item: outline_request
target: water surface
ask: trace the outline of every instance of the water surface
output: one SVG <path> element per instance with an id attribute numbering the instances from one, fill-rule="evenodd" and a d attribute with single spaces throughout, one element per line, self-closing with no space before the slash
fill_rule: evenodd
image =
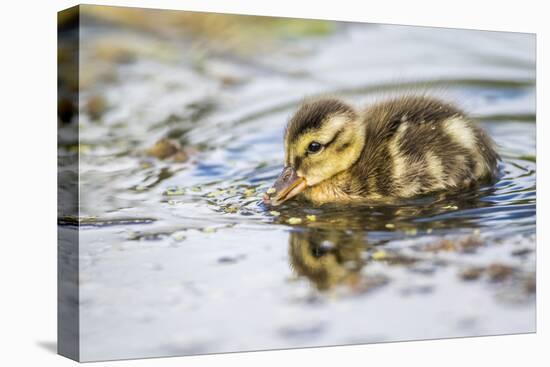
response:
<path id="1" fill-rule="evenodd" d="M 236 52 L 213 52 L 201 42 L 105 24 L 91 19 L 84 22 L 81 73 L 93 80 L 81 95 L 80 152 L 81 205 L 80 210 L 80 318 L 82 359 L 105 359 L 235 351 L 528 332 L 535 332 L 535 223 L 536 199 L 534 35 L 378 25 L 341 24 L 322 37 L 289 37 L 280 39 L 274 48 L 243 55 Z M 391 206 L 339 205 L 314 206 L 300 201 L 279 207 L 274 214 L 260 203 L 262 193 L 273 183 L 283 164 L 282 132 L 287 121 L 305 95 L 335 94 L 359 106 L 411 90 L 425 92 L 456 102 L 478 120 L 496 142 L 503 160 L 499 182 L 460 194 L 427 196 Z M 167 137 L 179 143 L 187 159 L 158 159 L 147 154 L 157 141 Z M 126 44 L 133 58 L 112 60 L 96 50 L 107 40 Z M 96 117 L 92 100 L 100 98 L 108 106 Z M 72 218 L 62 218 L 61 225 L 68 230 L 75 230 Z M 289 224 L 289 218 L 301 218 L 300 224 Z"/>

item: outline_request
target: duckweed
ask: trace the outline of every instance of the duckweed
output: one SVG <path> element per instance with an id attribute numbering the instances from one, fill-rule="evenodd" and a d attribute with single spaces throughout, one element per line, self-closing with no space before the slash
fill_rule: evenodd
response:
<path id="1" fill-rule="evenodd" d="M 163 195 L 168 196 L 176 196 L 183 195 L 185 194 L 185 190 L 183 188 L 179 188 L 178 187 L 174 188 L 168 188 L 168 189 L 164 191 Z"/>
<path id="2" fill-rule="evenodd" d="M 207 233 L 214 233 L 218 230 L 216 228 L 212 227 L 206 227 L 202 229 L 202 232 Z"/>
<path id="3" fill-rule="evenodd" d="M 371 257 L 372 259 L 378 261 L 382 260 L 387 259 L 388 255 L 384 250 L 380 250 L 375 252 L 371 255 Z"/>
<path id="4" fill-rule="evenodd" d="M 293 225 L 302 223 L 302 219 L 297 217 L 292 217 L 287 220 L 287 223 Z"/>
<path id="5" fill-rule="evenodd" d="M 226 213 L 233 214 L 238 212 L 239 208 L 237 205 L 229 205 L 221 208 Z"/>
<path id="6" fill-rule="evenodd" d="M 185 233 L 186 232 L 181 231 L 179 232 L 174 232 L 171 236 L 172 239 L 179 242 L 184 240 L 186 238 Z"/>
<path id="7" fill-rule="evenodd" d="M 218 191 L 214 191 L 207 194 L 207 197 L 216 197 L 225 193 L 225 190 L 216 190 Z"/>

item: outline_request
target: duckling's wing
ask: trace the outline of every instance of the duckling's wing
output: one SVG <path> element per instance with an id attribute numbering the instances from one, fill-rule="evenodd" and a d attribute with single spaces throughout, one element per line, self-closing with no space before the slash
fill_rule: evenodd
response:
<path id="1" fill-rule="evenodd" d="M 442 190 L 460 188 L 495 176 L 498 157 L 493 143 L 487 134 L 467 117 L 463 112 L 451 104 L 432 98 L 407 96 L 374 105 L 365 111 L 364 117 L 366 128 L 365 146 L 361 155 L 353 170 L 354 184 L 349 187 L 356 194 L 369 197 L 385 197 L 389 196 L 410 197 L 420 194 Z"/>

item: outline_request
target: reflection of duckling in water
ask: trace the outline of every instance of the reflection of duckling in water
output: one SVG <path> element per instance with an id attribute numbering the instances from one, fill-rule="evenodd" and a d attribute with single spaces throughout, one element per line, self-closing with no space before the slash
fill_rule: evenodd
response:
<path id="1" fill-rule="evenodd" d="M 360 272 L 365 263 L 360 254 L 365 250 L 366 242 L 362 234 L 349 234 L 339 231 L 318 231 L 291 232 L 289 242 L 289 254 L 291 266 L 297 275 L 304 276 L 314 283 L 319 290 L 327 290 L 338 284 L 347 284 L 353 287 L 357 285 L 360 280 Z"/>
<path id="2" fill-rule="evenodd" d="M 374 105 L 363 111 L 357 111 L 348 105 L 336 99 L 328 98 L 305 102 L 290 121 L 285 132 L 285 167 L 264 201 L 273 205 L 277 205 L 299 194 L 314 203 L 369 201 L 386 202 L 401 198 L 408 198 L 427 193 L 457 191 L 496 178 L 499 158 L 488 135 L 455 106 L 432 98 L 421 96 L 404 96 Z"/>

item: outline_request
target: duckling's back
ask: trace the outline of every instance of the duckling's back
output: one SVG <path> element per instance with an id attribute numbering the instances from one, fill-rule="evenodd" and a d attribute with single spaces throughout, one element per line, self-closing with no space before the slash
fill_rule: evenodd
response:
<path id="1" fill-rule="evenodd" d="M 351 176 L 356 178 L 354 183 L 348 187 L 350 194 L 372 199 L 381 199 L 389 197 L 399 197 L 406 198 L 437 191 L 454 191 L 492 180 L 496 177 L 499 157 L 489 136 L 460 110 L 451 104 L 432 98 L 420 96 L 406 96 L 373 105 L 364 112 L 364 121 L 366 125 L 366 140 L 362 154 L 352 169 Z"/>

